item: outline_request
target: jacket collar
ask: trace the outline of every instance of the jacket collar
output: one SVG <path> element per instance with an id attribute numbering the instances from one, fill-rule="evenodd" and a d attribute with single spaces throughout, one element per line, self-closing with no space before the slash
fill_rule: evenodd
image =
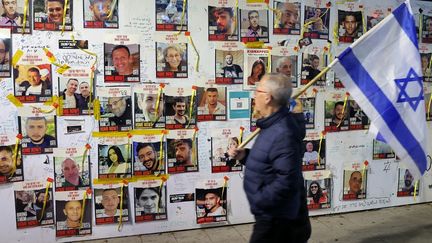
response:
<path id="1" fill-rule="evenodd" d="M 277 122 L 288 115 L 289 111 L 289 108 L 287 107 L 282 107 L 276 112 L 267 117 L 263 118 L 257 120 L 257 127 L 259 127 L 263 129 L 270 127 L 273 124 Z"/>

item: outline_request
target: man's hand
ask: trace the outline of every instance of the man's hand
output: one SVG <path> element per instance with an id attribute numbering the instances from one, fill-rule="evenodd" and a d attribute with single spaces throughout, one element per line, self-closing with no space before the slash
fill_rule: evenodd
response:
<path id="1" fill-rule="evenodd" d="M 229 149 L 228 152 L 229 157 L 236 160 L 243 160 L 245 158 L 246 154 L 246 153 L 245 149 L 241 148 L 242 149 L 234 148 L 233 147 Z"/>

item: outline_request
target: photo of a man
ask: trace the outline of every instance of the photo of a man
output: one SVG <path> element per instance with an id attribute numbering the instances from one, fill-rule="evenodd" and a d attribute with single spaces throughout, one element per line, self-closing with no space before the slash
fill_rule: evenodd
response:
<path id="1" fill-rule="evenodd" d="M 47 64 L 42 64 L 40 65 L 17 65 L 14 70 L 15 96 L 22 102 L 44 102 L 52 97 L 51 65 Z"/>
<path id="2" fill-rule="evenodd" d="M 131 129 L 132 125 L 132 107 L 131 100 L 129 96 L 125 96 L 121 97 L 108 97 L 107 104 L 106 103 L 107 109 L 104 117 L 108 117 L 108 123 L 103 125 L 113 126 L 116 126 L 118 131 L 122 131 L 126 128 Z"/>
<path id="3" fill-rule="evenodd" d="M 218 88 L 210 87 L 208 88 L 198 88 L 198 95 L 197 99 L 199 103 L 198 108 L 198 121 L 213 120 L 213 119 L 218 120 L 225 120 L 221 118 L 225 115 L 226 120 L 226 96 L 224 88 Z M 207 117 L 206 115 L 212 115 L 211 117 Z"/>
<path id="4" fill-rule="evenodd" d="M 33 10 L 34 14 L 34 29 L 39 30 L 60 31 L 63 27 L 63 19 L 65 23 L 64 30 L 68 31 L 72 30 L 72 23 L 73 1 L 68 1 L 66 6 L 65 4 L 65 0 L 34 0 L 34 6 Z"/>
<path id="5" fill-rule="evenodd" d="M 344 131 L 349 130 L 349 124 L 350 108 L 348 104 L 344 108 L 344 102 L 342 101 L 336 101 L 326 100 L 325 103 L 325 114 L 324 119 L 325 131 L 329 131 L 333 132 L 338 131 Z"/>
<path id="6" fill-rule="evenodd" d="M 109 0 L 85 0 L 83 5 L 84 11 L 83 10 L 84 18 L 84 28 L 118 28 L 118 5 L 117 1 Z M 112 5 L 114 1 L 117 5 Z"/>
<path id="7" fill-rule="evenodd" d="M 224 41 L 229 40 L 233 41 L 238 40 L 237 22 L 234 17 L 234 8 L 228 7 L 222 7 L 208 6 L 208 17 L 209 25 L 208 27 L 209 41 Z"/>
<path id="8" fill-rule="evenodd" d="M 86 191 L 69 191 L 65 192 L 61 191 L 62 192 L 56 192 L 55 196 L 56 214 L 55 213 L 56 221 L 56 236 L 60 237 L 91 234 L 91 212 L 92 210 L 91 199 L 88 199 L 83 202 L 82 194 Z"/>
<path id="9" fill-rule="evenodd" d="M 165 95 L 165 104 L 164 111 L 166 119 L 166 125 L 165 125 L 167 129 L 179 129 L 188 127 L 191 128 L 195 127 L 196 121 L 196 102 L 194 102 L 193 107 L 190 107 L 190 100 L 191 96 L 171 96 Z M 191 114 L 190 109 L 193 109 Z"/>
<path id="10" fill-rule="evenodd" d="M 122 218 L 122 222 L 129 222 L 129 207 L 128 186 L 119 184 L 108 184 L 106 185 L 95 185 L 94 188 L 95 202 L 94 200 L 95 207 L 96 225 L 107 224 L 115 224 L 119 222 L 120 215 Z M 123 192 L 123 197 L 121 193 L 121 192 Z M 123 189 L 120 188 L 122 185 Z"/>
<path id="11" fill-rule="evenodd" d="M 278 23 L 277 20 L 277 13 L 273 15 L 273 21 L 275 25 L 273 29 L 273 34 L 279 35 L 280 34 L 287 34 L 296 35 L 300 34 L 300 13 L 299 11 L 301 3 L 297 2 L 292 3 L 290 2 L 284 2 L 274 1 L 275 8 L 280 12 L 280 18 Z"/>
<path id="12" fill-rule="evenodd" d="M 321 61 L 318 55 L 319 54 L 303 54 L 302 72 L 301 79 L 301 83 L 302 85 L 306 85 L 308 83 L 313 79 L 321 72 L 321 68 L 326 64 L 326 59 L 322 60 Z M 323 86 L 325 85 L 326 75 L 324 75 L 320 77 L 320 78 L 315 84 L 319 86 Z"/>
<path id="13" fill-rule="evenodd" d="M 224 191 L 224 195 L 222 195 L 222 188 L 206 189 L 196 188 L 196 201 L 197 219 L 197 223 L 212 222 L 210 219 L 213 219 L 213 223 L 214 222 L 225 221 L 227 216 L 226 203 L 226 190 Z"/>
<path id="14" fill-rule="evenodd" d="M 293 87 L 297 87 L 298 86 L 297 81 L 297 76 L 298 70 L 297 65 L 298 61 L 298 57 L 294 55 L 290 56 L 278 56 L 272 55 L 271 59 L 272 63 L 272 72 L 281 73 L 287 76 L 291 81 L 291 83 Z"/>
<path id="15" fill-rule="evenodd" d="M 241 25 L 241 38 L 242 42 L 248 42 L 259 41 L 268 42 L 269 33 L 268 28 L 268 10 L 251 10 L 243 9 L 240 11 Z"/>
<path id="16" fill-rule="evenodd" d="M 362 15 L 361 12 L 357 12 L 338 10 L 339 24 L 339 41 L 344 42 L 349 42 L 347 43 L 353 42 L 358 38 L 360 37 L 363 31 L 362 30 L 362 24 L 361 19 Z"/>
<path id="17" fill-rule="evenodd" d="M 227 54 L 225 57 L 225 66 L 222 67 L 223 73 L 222 72 L 222 77 L 227 78 L 242 78 L 243 76 L 243 71 L 241 67 L 233 62 L 234 58 L 232 54 Z"/>
<path id="18" fill-rule="evenodd" d="M 0 27 L 4 27 L 11 28 L 12 33 L 22 33 L 22 27 L 24 18 L 24 14 L 22 12 L 24 9 L 24 0 L 2 0 L 2 10 L 0 13 Z M 25 25 L 26 27 L 24 33 L 28 34 L 31 33 L 31 22 L 27 13 L 27 20 Z M 29 7 L 27 11 L 31 8 L 32 3 L 33 2 L 29 1 Z"/>
<path id="19" fill-rule="evenodd" d="M 173 166 L 179 166 L 192 167 L 196 165 L 193 163 L 192 150 L 192 140 L 190 139 L 178 139 L 172 141 L 172 147 L 174 147 L 175 151 L 175 155 L 176 161 Z"/>
<path id="20" fill-rule="evenodd" d="M 119 45 L 104 43 L 105 53 L 105 82 L 139 82 L 139 59 L 140 51 L 139 44 Z"/>
<path id="21" fill-rule="evenodd" d="M 71 158 L 67 158 L 61 163 L 62 173 L 64 178 L 64 182 L 62 182 L 61 187 L 77 187 L 84 186 L 83 180 L 80 175 L 80 169 L 78 164 Z"/>
<path id="22" fill-rule="evenodd" d="M 414 196 L 414 192 L 418 197 L 419 191 L 419 182 L 416 187 L 414 177 L 408 169 L 399 168 L 399 172 L 398 187 L 397 196 L 400 197 L 410 196 Z"/>
<path id="23" fill-rule="evenodd" d="M 365 178 L 363 178 L 363 175 L 361 171 L 357 170 L 344 170 L 344 191 L 343 200 L 348 200 L 365 199 L 366 197 L 366 184 L 367 170 L 364 174 Z"/>
<path id="24" fill-rule="evenodd" d="M 57 146 L 56 134 L 55 125 L 55 117 L 46 119 L 48 118 L 42 116 L 40 117 L 29 117 L 25 118 L 21 117 L 21 128 L 24 132 L 24 136 L 22 140 L 22 154 L 44 153 L 48 153 L 52 152 L 52 148 Z M 48 134 L 48 127 L 50 127 L 50 134 Z"/>
<path id="25" fill-rule="evenodd" d="M 22 181 L 23 179 L 23 173 L 22 166 L 21 157 L 22 156 L 18 155 L 14 164 L 14 152 L 15 145 L 10 145 L 12 146 L 0 146 L 0 184 L 9 182 Z"/>
<path id="26" fill-rule="evenodd" d="M 11 66 L 10 61 L 12 57 L 11 56 L 11 47 L 12 49 L 11 43 L 12 45 L 11 37 L 11 33 L 9 29 L 0 29 L 0 77 L 9 78 L 11 77 Z"/>
<path id="27" fill-rule="evenodd" d="M 243 81 L 243 77 L 244 73 L 243 70 L 244 60 L 243 58 L 244 54 L 244 50 L 235 50 L 215 49 L 215 75 L 216 79 L 215 80 L 216 84 L 241 84 Z"/>
<path id="28" fill-rule="evenodd" d="M 154 187 L 157 181 L 151 181 L 149 185 L 142 186 L 134 188 L 135 210 L 135 222 L 153 221 L 158 220 L 163 220 L 167 219 L 166 186 L 159 187 L 161 186 Z"/>
<path id="29" fill-rule="evenodd" d="M 148 175 L 153 174 L 157 172 L 161 172 L 164 173 L 164 161 L 160 161 L 159 151 L 156 150 L 156 146 L 159 150 L 160 143 L 149 143 L 133 142 L 134 150 L 134 175 Z"/>

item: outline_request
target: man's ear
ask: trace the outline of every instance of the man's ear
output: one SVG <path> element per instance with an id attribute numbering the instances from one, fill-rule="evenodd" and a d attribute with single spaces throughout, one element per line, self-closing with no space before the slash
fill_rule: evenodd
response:
<path id="1" fill-rule="evenodd" d="M 67 213 L 65 209 L 63 209 L 63 212 L 66 217 L 67 215 Z"/>

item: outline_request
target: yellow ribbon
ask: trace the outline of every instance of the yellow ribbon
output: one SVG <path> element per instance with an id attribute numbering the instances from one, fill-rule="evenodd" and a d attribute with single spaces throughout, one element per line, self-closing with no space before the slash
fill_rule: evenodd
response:
<path id="1" fill-rule="evenodd" d="M 159 157 L 159 165 L 158 169 L 159 171 L 163 169 L 163 165 L 164 151 L 163 149 L 164 145 L 163 147 L 164 136 L 165 134 L 163 133 L 160 140 L 160 145 L 159 152 L 160 150 Z"/>
<path id="2" fill-rule="evenodd" d="M 200 56 L 199 52 L 198 52 L 196 47 L 193 41 L 191 36 L 189 35 L 187 36 L 189 41 L 193 48 L 196 55 L 196 59 L 194 67 L 195 67 L 196 72 L 199 72 L 199 68 Z"/>
<path id="3" fill-rule="evenodd" d="M 95 120 L 99 121 L 100 119 L 100 103 L 99 99 L 95 99 L 93 102 L 93 113 Z"/>
<path id="4" fill-rule="evenodd" d="M 160 118 L 159 113 L 160 100 L 163 92 L 163 87 L 161 84 L 158 89 L 158 93 L 156 102 L 155 111 L 155 120 L 151 122 L 153 123 L 153 124 L 157 122 L 159 119 Z"/>
<path id="5" fill-rule="evenodd" d="M 419 42 L 421 42 L 422 34 L 422 29 L 423 21 L 422 23 L 423 19 L 423 15 L 421 12 L 419 15 L 419 22 L 418 20 L 419 24 L 419 36 L 418 34 L 419 38 Z"/>
<path id="6" fill-rule="evenodd" d="M 332 43 L 330 42 L 328 42 L 327 47 L 328 49 L 327 54 L 329 58 L 329 62 L 332 62 L 333 60 L 333 56 L 331 50 L 330 52 L 332 45 Z"/>
<path id="7" fill-rule="evenodd" d="M 416 199 L 416 194 L 419 182 L 419 181 L 418 179 L 415 183 L 414 188 L 414 192 L 413 197 L 415 201 Z"/>
<path id="8" fill-rule="evenodd" d="M 179 31 L 174 35 L 179 35 L 181 33 L 184 22 L 185 13 L 187 0 L 183 0 L 182 11 L 182 13 L 180 21 L 180 26 Z"/>
<path id="9" fill-rule="evenodd" d="M 268 2 L 267 5 L 266 3 L 268 9 L 273 12 L 273 13 L 275 17 L 274 24 L 274 28 L 279 28 L 279 25 L 282 14 L 282 11 L 276 8 L 272 8 Z"/>
<path id="10" fill-rule="evenodd" d="M 365 178 L 365 174 L 367 169 L 368 163 L 364 162 L 366 163 L 363 163 L 362 176 L 362 178 Z"/>
<path id="11" fill-rule="evenodd" d="M 24 12 L 23 16 L 22 29 L 22 33 L 24 36 L 25 30 L 27 19 L 27 15 L 28 7 L 29 5 L 28 0 L 25 0 L 24 3 Z"/>
<path id="12" fill-rule="evenodd" d="M 159 189 L 159 193 L 161 199 L 162 196 L 162 190 L 164 182 L 164 180 L 161 180 L 161 183 Z M 160 211 L 159 203 L 155 204 L 157 205 L 157 212 L 159 215 Z"/>
<path id="13" fill-rule="evenodd" d="M 226 175 L 224 178 L 224 183 L 222 189 L 221 195 L 221 199 L 222 203 L 224 199 L 223 195 L 224 197 L 224 192 L 226 187 L 227 187 L 228 178 Z"/>
<path id="14" fill-rule="evenodd" d="M 344 99 L 343 110 L 343 114 L 344 116 L 342 120 L 338 123 L 337 127 L 339 128 L 341 124 L 342 124 L 345 119 L 346 113 L 345 115 L 346 111 L 346 108 L 348 100 L 349 94 L 346 94 Z"/>
<path id="15" fill-rule="evenodd" d="M 235 2 L 235 6 L 233 10 L 233 23 L 231 23 L 235 25 L 234 26 L 238 27 L 237 24 L 237 13 L 239 2 L 239 0 L 236 0 Z M 235 29 L 236 30 L 230 33 L 230 37 L 234 35 L 233 34 L 237 32 L 239 30 Z"/>
<path id="16" fill-rule="evenodd" d="M 304 23 L 301 33 L 301 38 L 299 39 L 302 39 L 305 31 L 307 27 L 315 22 L 317 22 L 317 19 Z M 323 12 L 325 13 L 323 13 L 318 17 L 320 18 L 326 14 L 328 14 L 326 13 L 330 10 L 329 9 L 327 6 L 326 11 Z"/>
<path id="17" fill-rule="evenodd" d="M 339 26 L 338 22 L 336 22 L 333 28 L 333 37 L 334 35 L 333 41 L 334 41 L 336 46 L 340 45 L 339 44 Z"/>
<path id="18" fill-rule="evenodd" d="M 195 129 L 192 137 L 192 161 L 195 168 L 197 165 L 197 154 L 196 150 L 197 151 L 196 147 L 197 145 L 196 143 L 197 129 Z"/>
<path id="19" fill-rule="evenodd" d="M 15 53 L 12 58 L 12 67 L 16 67 L 16 65 L 23 55 L 25 53 L 20 49 L 18 49 Z"/>
<path id="20" fill-rule="evenodd" d="M 268 51 L 267 58 L 268 56 L 267 67 L 267 73 L 270 73 L 271 71 L 271 50 L 273 49 L 269 48 L 268 47 Z"/>
<path id="21" fill-rule="evenodd" d="M 84 217 L 85 208 L 87 196 L 87 191 L 85 191 L 84 194 L 82 202 L 81 216 L 80 219 L 80 229 L 82 229 L 83 224 L 82 224 Z"/>
<path id="22" fill-rule="evenodd" d="M 192 119 L 190 118 L 192 118 L 192 114 L 194 109 L 193 108 L 194 101 L 196 94 L 196 89 L 194 88 L 193 87 L 192 92 L 190 103 L 189 110 L 188 120 L 189 120 L 187 125 L 186 128 L 188 128 Z"/>
<path id="23" fill-rule="evenodd" d="M 124 183 L 121 184 L 120 201 L 120 213 L 118 225 L 118 231 L 120 232 L 122 230 L 123 224 L 122 220 L 123 214 L 123 196 L 124 192 L 123 191 L 124 187 Z"/>
<path id="24" fill-rule="evenodd" d="M 61 32 L 62 36 L 65 29 L 66 19 L 67 7 L 69 3 L 68 1 L 70 0 L 65 0 L 64 2 L 64 6 L 62 20 L 62 30 Z"/>
<path id="25" fill-rule="evenodd" d="M 62 74 L 67 70 L 71 68 L 69 65 L 65 64 L 62 65 L 56 62 L 57 61 L 53 53 L 48 49 L 44 47 L 43 49 L 51 64 L 52 64 L 58 67 L 57 72 L 57 73 Z"/>
<path id="26" fill-rule="evenodd" d="M 8 94 L 7 97 L 8 100 L 17 107 L 23 107 L 23 104 L 12 94 Z"/>
<path id="27" fill-rule="evenodd" d="M 81 178 L 83 178 L 84 169 L 85 167 L 84 168 L 84 163 L 86 159 L 88 152 L 90 148 L 86 146 L 86 149 L 85 149 L 81 163 Z"/>
<path id="28" fill-rule="evenodd" d="M 427 117 L 429 121 L 431 117 L 431 113 L 430 110 L 431 112 L 432 98 L 432 92 L 430 98 L 431 99 L 429 99 L 427 107 Z"/>
<path id="29" fill-rule="evenodd" d="M 240 133 L 238 138 L 239 142 L 239 144 L 242 143 L 243 136 L 244 130 L 244 128 L 242 127 L 240 127 Z"/>
<path id="30" fill-rule="evenodd" d="M 17 137 L 16 140 L 15 147 L 14 145 L 13 161 L 13 172 L 12 170 L 11 176 L 13 176 L 15 174 L 17 166 L 18 156 L 18 152 L 19 146 L 21 139 L 22 138 Z"/>
<path id="31" fill-rule="evenodd" d="M 47 182 L 45 190 L 43 205 L 41 213 L 41 219 L 40 217 L 39 222 L 41 222 L 43 218 L 43 216 L 45 212 L 47 202 L 49 194 L 47 193 L 49 193 L 49 189 L 51 186 L 52 182 L 51 180 L 47 180 Z"/>
<path id="32" fill-rule="evenodd" d="M 324 137 L 324 132 L 321 132 L 320 137 L 320 139 L 318 151 L 318 159 L 317 163 L 318 161 L 318 166 L 322 165 L 320 164 L 321 162 L 321 158 L 320 154 L 321 152 L 322 144 Z"/>
<path id="33" fill-rule="evenodd" d="M 363 33 L 364 35 L 367 31 L 367 27 L 366 18 L 364 18 L 364 10 L 365 9 L 361 8 L 361 14 L 363 29 Z"/>
<path id="34" fill-rule="evenodd" d="M 111 5 L 111 8 L 109 13 L 107 17 L 108 20 L 109 18 L 109 21 L 112 17 L 112 15 L 114 11 L 115 7 L 117 4 L 117 0 L 114 0 Z"/>

